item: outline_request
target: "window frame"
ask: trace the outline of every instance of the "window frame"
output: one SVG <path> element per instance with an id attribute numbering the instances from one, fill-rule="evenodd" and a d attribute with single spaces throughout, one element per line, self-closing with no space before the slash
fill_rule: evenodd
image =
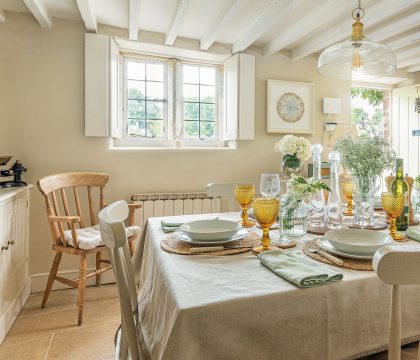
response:
<path id="1" fill-rule="evenodd" d="M 223 88 L 224 84 L 223 75 L 223 64 L 184 60 L 165 57 L 159 57 L 137 54 L 128 54 L 120 53 L 121 59 L 122 70 L 119 75 L 122 83 L 120 97 L 122 101 L 120 108 L 123 129 L 121 138 L 114 138 L 112 146 L 124 148 L 165 148 L 170 149 L 179 148 L 218 148 L 231 147 L 231 144 L 227 144 L 223 139 Z M 128 84 L 127 63 L 130 61 L 145 63 L 155 63 L 164 64 L 164 94 L 166 101 L 164 104 L 164 138 L 152 138 L 128 136 Z M 183 84 L 182 65 L 192 65 L 200 67 L 212 67 L 216 69 L 215 78 L 215 101 L 214 120 L 215 126 L 214 139 L 184 139 L 183 134 L 181 138 L 177 135 L 184 125 L 183 106 Z"/>

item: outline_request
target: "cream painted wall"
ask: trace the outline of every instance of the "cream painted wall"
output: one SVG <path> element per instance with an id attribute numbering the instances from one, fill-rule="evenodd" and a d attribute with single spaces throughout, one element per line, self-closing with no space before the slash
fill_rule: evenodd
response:
<path id="1" fill-rule="evenodd" d="M 255 123 L 256 139 L 252 141 L 241 141 L 236 150 L 143 152 L 139 151 L 108 151 L 106 139 L 84 137 L 84 25 L 80 22 L 55 19 L 52 29 L 41 28 L 30 15 L 9 13 L 6 22 L 0 24 L 0 155 L 14 155 L 14 159 L 21 159 L 29 170 L 24 179 L 34 183 L 37 179 L 52 173 L 72 171 L 96 171 L 110 173 L 110 180 L 107 192 L 107 202 L 128 198 L 132 192 L 203 190 L 208 182 L 258 181 L 261 173 L 280 170 L 280 155 L 273 152 L 273 145 L 282 135 L 265 133 L 265 90 L 267 78 L 315 83 L 316 99 L 316 134 L 308 138 L 313 142 L 321 140 L 323 120 L 321 102 L 322 97 L 340 97 L 342 101 L 342 113 L 339 120 L 346 123 L 350 116 L 350 82 L 334 81 L 321 77 L 316 70 L 316 58 L 308 58 L 294 63 L 282 54 L 270 57 L 256 56 L 256 104 Z M 43 202 L 38 190 L 34 189 L 31 195 L 30 246 L 30 269 L 33 274 L 49 271 L 53 255 L 50 244 L 50 236 Z M 60 269 L 76 269 L 78 260 L 65 256 Z"/>

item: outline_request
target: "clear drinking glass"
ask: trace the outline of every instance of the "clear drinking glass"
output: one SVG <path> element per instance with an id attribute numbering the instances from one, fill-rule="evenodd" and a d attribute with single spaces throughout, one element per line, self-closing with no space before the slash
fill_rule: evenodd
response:
<path id="1" fill-rule="evenodd" d="M 280 179 L 278 174 L 270 173 L 263 173 L 261 177 L 260 188 L 260 192 L 263 197 L 267 197 L 274 198 L 278 197 L 280 193 Z"/>

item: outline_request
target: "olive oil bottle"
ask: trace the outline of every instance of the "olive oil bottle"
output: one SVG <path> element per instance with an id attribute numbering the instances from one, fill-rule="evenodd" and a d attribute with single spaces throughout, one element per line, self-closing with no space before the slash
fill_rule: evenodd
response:
<path id="1" fill-rule="evenodd" d="M 409 187 L 407 181 L 404 180 L 403 165 L 403 159 L 396 159 L 396 176 L 394 180 L 391 184 L 391 192 L 395 194 L 404 194 L 405 198 L 405 203 L 404 208 L 402 212 L 396 221 L 397 229 L 399 231 L 404 231 L 408 229 L 409 223 L 409 204 L 408 199 Z"/>

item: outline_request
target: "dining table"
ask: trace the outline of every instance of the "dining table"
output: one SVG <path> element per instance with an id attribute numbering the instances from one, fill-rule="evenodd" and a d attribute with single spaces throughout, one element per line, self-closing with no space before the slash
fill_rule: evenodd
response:
<path id="1" fill-rule="evenodd" d="M 388 341 L 391 286 L 383 283 L 373 271 L 361 271 L 330 266 L 343 274 L 343 280 L 307 288 L 300 288 L 280 277 L 263 265 L 251 251 L 227 256 L 215 256 L 210 254 L 182 255 L 168 253 L 161 248 L 161 241 L 171 235 L 161 230 L 161 218 L 148 218 L 132 260 L 136 279 L 139 286 L 138 301 L 140 336 L 151 359 L 186 360 L 270 359 L 303 360 L 356 359 L 385 350 Z M 402 286 L 402 343 L 414 342 L 420 338 L 420 286 Z M 297 239 L 297 249 L 301 249 L 306 241 L 316 238 L 316 235 L 307 234 Z M 220 219 L 239 220 L 239 213 L 214 214 Z M 186 215 L 181 219 L 186 222 L 203 218 L 203 215 Z M 410 240 L 407 244 L 419 244 Z M 250 230 L 260 232 L 256 227 Z M 275 238 L 277 230 L 272 232 Z"/>

